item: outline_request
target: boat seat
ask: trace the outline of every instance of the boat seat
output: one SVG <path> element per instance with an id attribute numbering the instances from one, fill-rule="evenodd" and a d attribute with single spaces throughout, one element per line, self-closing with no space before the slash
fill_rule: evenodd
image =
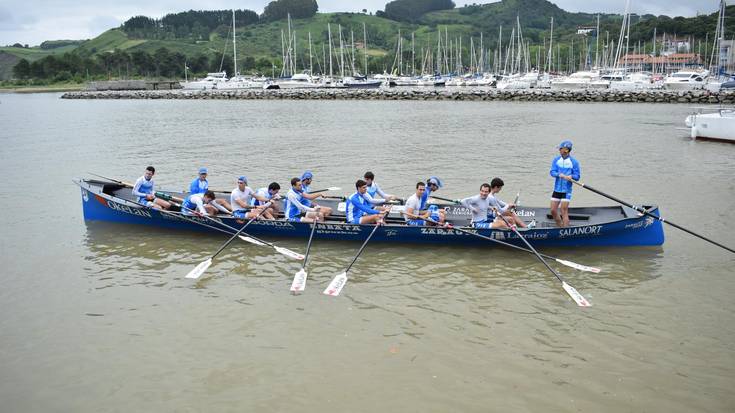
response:
<path id="1" fill-rule="evenodd" d="M 569 219 L 572 220 L 589 220 L 591 216 L 592 215 L 586 214 L 569 214 Z M 546 217 L 548 218 L 546 219 L 553 219 L 553 217 L 549 212 Z"/>

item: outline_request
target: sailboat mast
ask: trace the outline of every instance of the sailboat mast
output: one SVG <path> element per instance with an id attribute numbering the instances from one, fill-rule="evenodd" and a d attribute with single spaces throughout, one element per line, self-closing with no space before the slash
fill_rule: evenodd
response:
<path id="1" fill-rule="evenodd" d="M 235 11 L 233 8 L 232 13 L 232 20 L 233 42 L 233 55 L 234 71 L 233 76 L 237 76 L 238 75 L 237 66 L 237 56 L 236 47 L 235 26 Z"/>
<path id="2" fill-rule="evenodd" d="M 364 56 L 364 60 L 365 76 L 368 76 L 368 70 L 367 51 L 368 51 L 367 46 L 367 42 L 366 25 L 364 21 L 363 23 L 364 40 L 363 44 Z"/>

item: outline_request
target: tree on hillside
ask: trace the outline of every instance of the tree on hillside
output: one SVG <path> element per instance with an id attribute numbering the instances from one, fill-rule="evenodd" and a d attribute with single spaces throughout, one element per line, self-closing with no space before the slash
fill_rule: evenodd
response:
<path id="1" fill-rule="evenodd" d="M 264 21 L 274 21 L 286 18 L 289 13 L 292 18 L 307 18 L 315 15 L 318 10 L 318 5 L 316 0 L 276 0 L 270 2 L 265 8 L 262 17 Z"/>
<path id="2" fill-rule="evenodd" d="M 25 59 L 21 59 L 13 68 L 13 76 L 18 79 L 25 79 L 29 78 L 31 74 L 29 61 Z"/>
<path id="3" fill-rule="evenodd" d="M 384 17 L 398 21 L 416 22 L 422 15 L 431 11 L 454 9 L 455 5 L 452 0 L 395 0 L 386 4 L 385 8 Z"/>

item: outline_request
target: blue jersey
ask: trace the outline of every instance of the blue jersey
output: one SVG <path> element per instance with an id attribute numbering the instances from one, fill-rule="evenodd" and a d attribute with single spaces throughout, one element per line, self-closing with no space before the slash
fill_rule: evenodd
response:
<path id="1" fill-rule="evenodd" d="M 206 210 L 204 206 L 203 194 L 192 194 L 187 196 L 182 204 L 182 214 L 189 215 L 193 214 L 193 211 L 197 211 L 203 214 L 206 214 Z"/>
<path id="2" fill-rule="evenodd" d="M 303 213 L 314 211 L 314 208 L 311 208 L 304 203 L 305 199 L 302 192 L 296 192 L 292 187 L 288 193 L 284 208 L 285 217 L 290 220 L 296 219 Z"/>
<path id="3" fill-rule="evenodd" d="M 208 180 L 201 181 L 198 177 L 192 181 L 190 185 L 189 192 L 193 194 L 201 193 L 205 193 L 208 189 Z"/>
<path id="4" fill-rule="evenodd" d="M 308 207 L 312 206 L 312 204 L 311 200 L 307 199 L 308 198 L 303 197 L 303 204 Z M 307 194 L 309 193 L 309 185 L 306 185 L 302 183 L 302 193 Z"/>
<path id="5" fill-rule="evenodd" d="M 152 178 L 146 181 L 145 176 L 141 176 L 135 183 L 132 190 L 132 194 L 138 197 L 138 202 L 144 204 L 147 202 L 146 195 L 154 193 L 154 182 Z"/>
<path id="6" fill-rule="evenodd" d="M 346 216 L 347 222 L 350 223 L 359 224 L 360 218 L 366 215 L 378 214 L 381 212 L 370 208 L 370 201 L 364 196 L 358 192 L 356 192 L 349 197 L 347 201 Z"/>
<path id="7" fill-rule="evenodd" d="M 426 209 L 426 205 L 429 197 L 431 193 L 431 189 L 427 186 L 420 200 L 420 202 L 419 209 L 422 210 Z"/>
<path id="8" fill-rule="evenodd" d="M 554 158 L 551 165 L 550 175 L 555 178 L 554 192 L 567 193 L 571 193 L 572 191 L 573 183 L 559 177 L 559 174 L 570 176 L 575 180 L 580 180 L 580 165 L 578 161 L 571 156 L 564 158 L 560 155 Z"/>
<path id="9" fill-rule="evenodd" d="M 272 196 L 269 191 L 267 187 L 263 187 L 265 188 L 259 188 L 256 192 L 255 190 L 255 195 L 266 198 L 267 200 L 271 200 Z M 262 205 L 266 203 L 260 201 L 253 196 L 251 199 L 251 205 L 256 206 Z"/>

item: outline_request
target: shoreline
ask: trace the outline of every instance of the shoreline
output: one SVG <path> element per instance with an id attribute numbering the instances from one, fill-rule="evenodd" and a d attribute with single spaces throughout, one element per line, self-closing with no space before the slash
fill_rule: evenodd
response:
<path id="1" fill-rule="evenodd" d="M 561 90 L 539 89 L 520 90 L 474 89 L 425 89 L 393 88 L 389 89 L 296 89 L 264 90 L 260 89 L 219 91 L 215 90 L 201 91 L 166 90 L 126 91 L 78 91 L 68 92 L 61 96 L 62 99 L 157 99 L 177 100 L 182 99 L 207 100 L 407 100 L 456 101 L 528 101 L 551 102 L 593 102 L 715 104 L 735 105 L 735 91 L 730 91 L 715 93 L 703 90 L 680 91 L 664 90 L 633 91 L 599 90 Z"/>
<path id="2" fill-rule="evenodd" d="M 71 92 L 82 91 L 85 87 L 84 83 L 77 85 L 53 86 L 38 86 L 22 87 L 0 88 L 0 93 L 44 93 L 67 92 Z"/>

